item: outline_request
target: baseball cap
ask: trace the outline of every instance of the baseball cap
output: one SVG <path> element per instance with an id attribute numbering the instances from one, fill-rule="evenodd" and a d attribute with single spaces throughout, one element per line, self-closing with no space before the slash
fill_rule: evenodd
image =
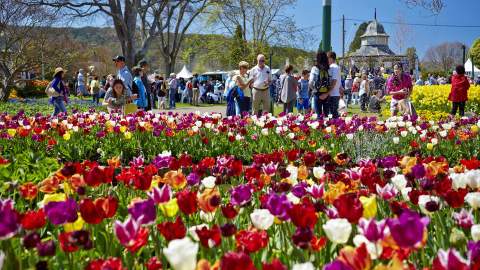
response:
<path id="1" fill-rule="evenodd" d="M 124 62 L 126 61 L 125 57 L 121 55 L 116 55 L 118 56 L 115 56 L 112 60 L 116 62 Z"/>
<path id="2" fill-rule="evenodd" d="M 138 66 L 143 67 L 149 64 L 148 63 L 146 60 L 142 60 L 138 62 Z"/>

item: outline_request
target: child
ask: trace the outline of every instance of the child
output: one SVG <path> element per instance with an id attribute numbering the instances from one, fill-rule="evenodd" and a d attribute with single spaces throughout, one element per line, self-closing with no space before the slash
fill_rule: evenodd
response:
<path id="1" fill-rule="evenodd" d="M 381 103 L 385 101 L 385 97 L 382 97 L 382 93 L 380 90 L 376 90 L 372 92 L 374 93 L 373 97 L 372 95 L 369 102 L 369 109 L 371 112 L 380 114 L 381 117 Z"/>
<path id="2" fill-rule="evenodd" d="M 298 81 L 297 102 L 297 106 L 298 112 L 305 114 L 309 109 L 309 71 L 307 70 L 303 70 L 301 79 Z"/>
<path id="3" fill-rule="evenodd" d="M 163 77 L 156 75 L 155 78 L 154 88 L 158 99 L 158 108 L 161 109 L 166 109 L 166 102 L 167 88 L 166 83 Z"/>
<path id="4" fill-rule="evenodd" d="M 94 76 L 92 80 L 90 82 L 89 89 L 90 87 L 90 92 L 92 96 L 92 102 L 97 105 L 99 104 L 99 98 L 100 84 L 98 76 Z"/>

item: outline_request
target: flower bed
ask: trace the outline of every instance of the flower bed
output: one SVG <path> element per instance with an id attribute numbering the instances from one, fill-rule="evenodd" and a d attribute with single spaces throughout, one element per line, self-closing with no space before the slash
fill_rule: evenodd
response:
<path id="1" fill-rule="evenodd" d="M 255 155 L 253 163 L 246 165 L 233 156 L 207 157 L 195 164 L 190 156 L 185 154 L 176 158 L 167 153 L 159 155 L 148 165 L 142 157 L 132 160 L 128 166 L 121 166 L 118 158 L 112 158 L 103 166 L 93 161 L 69 162 L 38 184 L 29 182 L 16 186 L 11 182 L 1 196 L 0 215 L 3 221 L 0 232 L 1 247 L 7 269 L 18 269 L 35 265 L 52 269 L 189 269 L 312 269 L 400 269 L 432 266 L 436 269 L 475 269 L 479 266 L 480 228 L 477 209 L 480 201 L 480 161 L 473 159 L 463 160 L 453 165 L 444 157 L 396 156 L 354 162 L 345 154 L 332 155 L 322 150 L 301 153 L 298 149 Z M 2 167 L 11 163 L 4 159 Z"/>

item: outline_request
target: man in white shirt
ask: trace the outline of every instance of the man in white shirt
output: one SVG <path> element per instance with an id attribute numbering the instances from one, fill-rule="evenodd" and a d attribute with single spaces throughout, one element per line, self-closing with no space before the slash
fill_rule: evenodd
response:
<path id="1" fill-rule="evenodd" d="M 341 74 L 340 67 L 336 63 L 336 53 L 330 50 L 327 54 L 330 66 L 328 71 L 330 78 L 332 87 L 328 93 L 328 102 L 329 112 L 334 118 L 338 118 L 339 116 L 338 110 L 340 97 L 341 79 Z"/>
<path id="2" fill-rule="evenodd" d="M 265 65 L 265 55 L 259 54 L 257 58 L 257 65 L 250 70 L 249 77 L 251 79 L 253 79 L 252 90 L 252 105 L 253 114 L 261 115 L 263 113 L 270 111 L 270 103 L 269 86 L 272 79 L 271 75 L 271 71 L 269 67 Z"/>

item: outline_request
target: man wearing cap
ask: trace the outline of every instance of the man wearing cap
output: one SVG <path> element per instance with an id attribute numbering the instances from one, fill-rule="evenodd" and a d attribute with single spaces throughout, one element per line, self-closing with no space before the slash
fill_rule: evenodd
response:
<path id="1" fill-rule="evenodd" d="M 132 95 L 132 87 L 133 79 L 131 74 L 128 68 L 125 63 L 125 57 L 119 55 L 115 57 L 114 56 L 113 60 L 118 71 L 117 74 L 117 79 L 118 79 L 122 80 L 127 91 L 126 92 L 127 97 L 131 97 Z"/>
<path id="2" fill-rule="evenodd" d="M 269 86 L 271 82 L 271 72 L 269 67 L 265 65 L 265 55 L 259 54 L 257 58 L 257 65 L 250 70 L 249 78 L 253 80 L 252 101 L 252 105 L 253 113 L 259 115 L 263 112 L 270 112 L 270 101 Z"/>
<path id="3" fill-rule="evenodd" d="M 138 65 L 142 70 L 142 75 L 141 79 L 145 87 L 147 100 L 147 104 L 146 111 L 150 110 L 155 107 L 154 96 L 152 93 L 151 85 L 148 80 L 149 70 L 149 66 L 147 61 L 146 60 L 143 60 L 139 61 Z"/>

